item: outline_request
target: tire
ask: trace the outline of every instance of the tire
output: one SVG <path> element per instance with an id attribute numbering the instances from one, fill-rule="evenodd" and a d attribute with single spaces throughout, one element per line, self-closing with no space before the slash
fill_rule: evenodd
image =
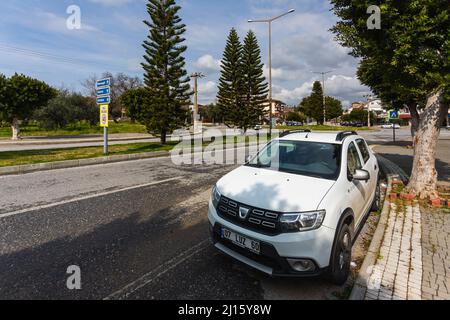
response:
<path id="1" fill-rule="evenodd" d="M 375 197 L 372 204 L 371 211 L 378 211 L 381 207 L 381 189 L 379 180 L 377 180 L 377 184 L 375 193 Z"/>
<path id="2" fill-rule="evenodd" d="M 351 261 L 352 243 L 352 235 L 351 228 L 345 223 L 340 229 L 334 247 L 331 260 L 330 277 L 331 282 L 337 285 L 341 285 L 345 284 L 350 274 Z"/>

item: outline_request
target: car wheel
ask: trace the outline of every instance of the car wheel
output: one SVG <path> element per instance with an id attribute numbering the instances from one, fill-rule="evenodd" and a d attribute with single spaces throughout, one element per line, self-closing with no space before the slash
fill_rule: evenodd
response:
<path id="1" fill-rule="evenodd" d="M 375 197 L 372 204 L 371 211 L 378 211 L 381 207 L 381 189 L 379 181 L 377 181 L 377 184 L 375 193 Z"/>
<path id="2" fill-rule="evenodd" d="M 334 284 L 341 285 L 345 284 L 350 274 L 351 257 L 352 247 L 352 235 L 350 227 L 346 224 L 341 227 L 338 235 L 334 249 L 331 261 L 331 270 L 330 274 L 331 280 Z"/>

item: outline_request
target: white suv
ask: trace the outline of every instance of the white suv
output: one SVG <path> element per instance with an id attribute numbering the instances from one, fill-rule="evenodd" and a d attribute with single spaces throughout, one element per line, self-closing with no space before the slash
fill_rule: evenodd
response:
<path id="1" fill-rule="evenodd" d="M 224 253 L 246 264 L 272 276 L 315 276 L 327 272 L 334 283 L 343 284 L 347 280 L 350 270 L 352 245 L 369 212 L 380 207 L 379 167 L 376 158 L 363 139 L 354 132 L 328 133 L 314 133 L 307 130 L 286 133 L 271 142 L 253 158 L 244 165 L 231 172 L 219 180 L 213 190 L 208 212 L 211 236 L 215 247 Z"/>

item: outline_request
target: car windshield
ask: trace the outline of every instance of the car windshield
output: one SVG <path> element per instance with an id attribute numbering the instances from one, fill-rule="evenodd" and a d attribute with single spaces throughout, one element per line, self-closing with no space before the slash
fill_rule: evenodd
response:
<path id="1" fill-rule="evenodd" d="M 267 145 L 257 156 L 247 163 L 247 166 L 255 167 L 284 172 L 332 180 L 336 180 L 339 175 L 341 159 L 341 145 L 337 144 L 299 141 L 282 141 L 276 140 Z"/>

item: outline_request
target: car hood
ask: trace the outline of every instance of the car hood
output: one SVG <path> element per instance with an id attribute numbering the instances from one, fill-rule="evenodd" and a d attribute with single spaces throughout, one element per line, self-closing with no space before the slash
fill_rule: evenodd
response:
<path id="1" fill-rule="evenodd" d="M 217 184 L 218 191 L 224 196 L 240 203 L 259 208 L 284 213 L 310 211 L 318 209 L 319 204 L 323 198 L 335 183 L 335 181 L 269 170 L 246 166 L 242 166 L 223 177 Z"/>

